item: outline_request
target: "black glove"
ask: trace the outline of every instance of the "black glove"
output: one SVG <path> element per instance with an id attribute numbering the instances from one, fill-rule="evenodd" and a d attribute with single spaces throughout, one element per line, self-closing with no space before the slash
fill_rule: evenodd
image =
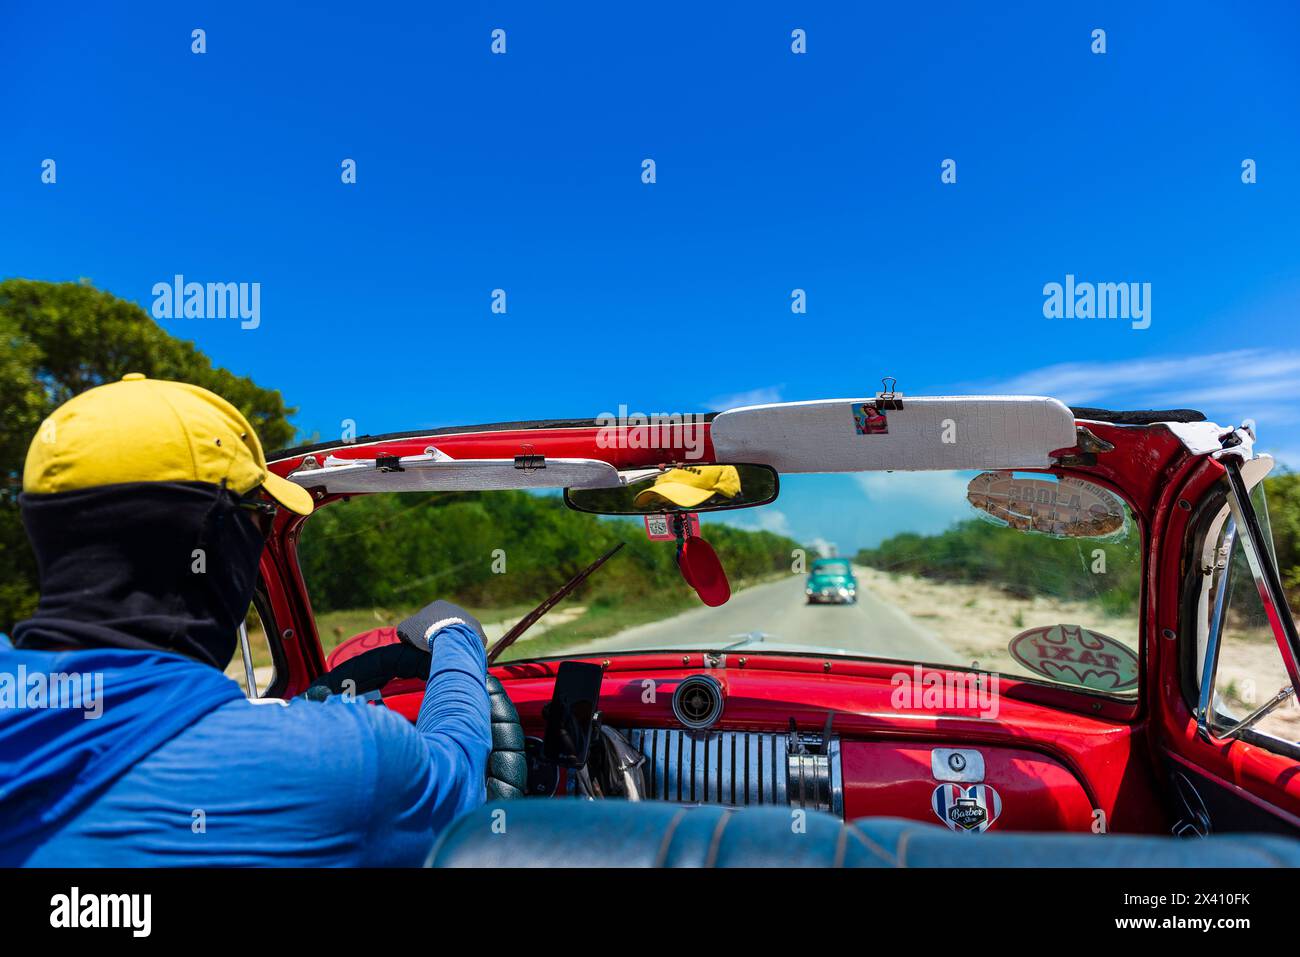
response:
<path id="1" fill-rule="evenodd" d="M 403 641 L 423 651 L 431 651 L 433 641 L 440 629 L 449 625 L 460 623 L 466 625 L 477 634 L 480 640 L 486 648 L 487 640 L 480 622 L 459 606 L 444 600 L 436 600 L 401 622 L 396 626 L 397 633 Z"/>

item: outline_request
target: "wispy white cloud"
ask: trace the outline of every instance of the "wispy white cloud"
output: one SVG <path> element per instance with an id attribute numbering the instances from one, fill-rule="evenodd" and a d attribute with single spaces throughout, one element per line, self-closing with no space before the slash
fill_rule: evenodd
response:
<path id="1" fill-rule="evenodd" d="M 708 401 L 708 407 L 719 411 L 746 406 L 774 403 L 782 401 L 783 384 L 755 388 L 747 391 L 714 397 Z"/>
<path id="2" fill-rule="evenodd" d="M 836 543 L 819 536 L 810 539 L 807 544 L 813 548 L 819 557 L 833 557 L 838 555 L 838 547 Z"/>
<path id="3" fill-rule="evenodd" d="M 1300 471 L 1300 447 L 1294 446 L 1282 448 L 1271 446 L 1261 441 L 1260 450 L 1273 456 L 1278 465 L 1290 471 Z"/>
<path id="4" fill-rule="evenodd" d="M 1099 362 L 1063 363 L 1028 372 L 997 384 L 997 391 L 1009 394 L 1046 394 L 1076 405 L 1100 403 L 1107 406 L 1133 405 L 1136 399 L 1143 407 L 1156 408 L 1176 405 L 1197 408 L 1231 405 L 1239 407 L 1238 415 L 1250 414 L 1249 406 L 1263 402 L 1274 404 L 1280 399 L 1300 401 L 1295 384 L 1300 377 L 1300 351 L 1242 350 L 1177 357 Z"/>
<path id="5" fill-rule="evenodd" d="M 770 506 L 749 510 L 724 510 L 714 513 L 711 518 L 731 526 L 748 531 L 767 531 L 786 536 L 797 537 L 785 512 Z"/>
<path id="6" fill-rule="evenodd" d="M 936 472 L 893 473 L 871 472 L 854 473 L 853 479 L 866 496 L 868 507 L 884 513 L 907 518 L 906 528 L 924 534 L 931 534 L 944 530 L 954 521 L 970 515 L 965 495 L 970 473 L 943 471 Z"/>
<path id="7" fill-rule="evenodd" d="M 758 512 L 756 516 L 756 524 L 759 529 L 783 535 L 791 535 L 791 528 L 787 515 L 781 511 L 773 509 L 765 509 Z"/>
<path id="8" fill-rule="evenodd" d="M 1090 405 L 1111 408 L 1192 408 L 1203 412 L 1212 420 L 1231 425 L 1251 417 L 1260 426 L 1261 450 L 1268 451 L 1272 442 L 1295 448 L 1294 427 L 1300 423 L 1300 350 L 1239 349 L 1223 352 L 1161 358 L 1097 362 L 1064 363 L 1033 370 L 1007 380 L 985 385 L 980 391 L 1053 396 L 1073 405 Z M 1291 453 L 1276 452 L 1278 460 L 1292 467 L 1300 467 L 1300 458 Z"/>
<path id="9" fill-rule="evenodd" d="M 769 506 L 753 510 L 739 511 L 722 511 L 712 514 L 710 518 L 741 530 L 750 531 L 767 531 L 801 541 L 808 546 L 819 556 L 833 556 L 839 553 L 837 544 L 819 535 L 804 537 L 794 528 L 785 512 Z M 707 530 L 703 533 L 707 539 Z"/>

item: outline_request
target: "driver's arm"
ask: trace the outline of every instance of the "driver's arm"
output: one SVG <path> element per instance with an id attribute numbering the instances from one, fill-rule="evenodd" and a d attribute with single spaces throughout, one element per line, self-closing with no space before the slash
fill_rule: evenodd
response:
<path id="1" fill-rule="evenodd" d="M 482 641 L 469 625 L 451 625 L 440 630 L 431 644 L 431 671 L 415 728 L 425 742 L 436 766 L 447 769 L 447 779 L 463 783 L 459 789 L 445 789 L 435 808 L 435 829 L 439 830 L 453 818 L 482 804 L 485 798 L 485 781 L 487 761 L 492 745 L 489 702 L 486 690 L 486 657 Z"/>
<path id="2" fill-rule="evenodd" d="M 378 748 L 373 807 L 370 817 L 369 864 L 381 865 L 421 863 L 435 839 L 454 818 L 484 803 L 486 766 L 491 747 L 490 709 L 486 689 L 486 661 L 483 641 L 472 617 L 465 624 L 446 624 L 431 635 L 431 666 L 423 702 L 414 729 L 404 717 L 382 708 L 365 708 L 373 719 Z"/>

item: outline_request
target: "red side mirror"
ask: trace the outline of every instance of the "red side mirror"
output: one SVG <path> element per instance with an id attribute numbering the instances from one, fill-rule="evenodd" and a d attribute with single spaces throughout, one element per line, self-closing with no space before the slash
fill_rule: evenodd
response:
<path id="1" fill-rule="evenodd" d="M 683 541 L 678 558 L 679 569 L 684 579 L 697 593 L 702 601 L 709 606 L 720 606 L 729 600 L 731 592 L 725 570 L 716 553 L 706 540 L 698 537 L 688 537 Z"/>

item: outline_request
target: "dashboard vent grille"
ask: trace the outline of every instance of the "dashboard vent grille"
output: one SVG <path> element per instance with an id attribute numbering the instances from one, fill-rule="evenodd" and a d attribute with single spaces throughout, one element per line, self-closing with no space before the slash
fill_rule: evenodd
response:
<path id="1" fill-rule="evenodd" d="M 643 770 L 650 799 L 689 803 L 723 804 L 737 806 L 771 804 L 829 811 L 842 816 L 842 794 L 838 738 L 832 736 L 829 748 L 823 748 L 820 735 L 799 735 L 800 753 L 791 753 L 788 733 L 728 731 L 693 732 L 676 729 L 619 729 L 630 744 L 648 758 Z"/>

